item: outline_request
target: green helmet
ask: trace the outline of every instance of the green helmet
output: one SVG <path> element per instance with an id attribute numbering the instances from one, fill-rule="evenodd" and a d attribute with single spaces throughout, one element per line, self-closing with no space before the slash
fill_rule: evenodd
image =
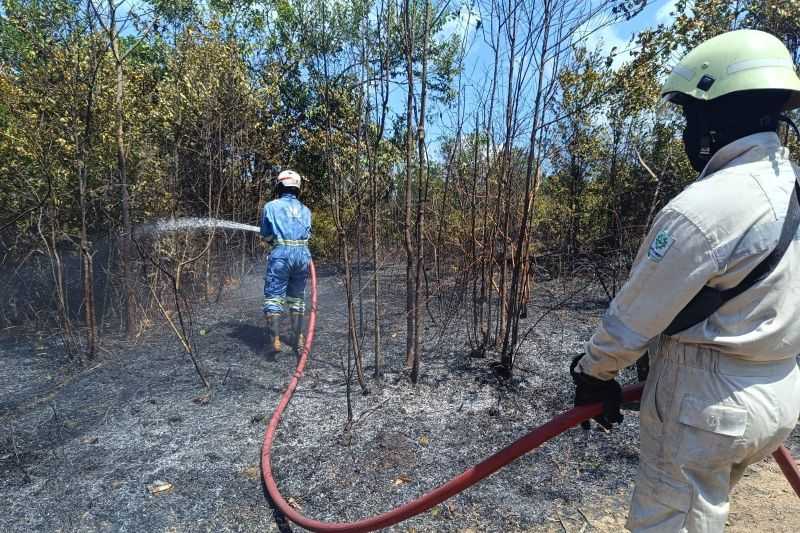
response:
<path id="1" fill-rule="evenodd" d="M 679 104 L 685 103 L 687 97 L 702 101 L 709 101 L 728 94 L 745 91 L 774 90 L 788 91 L 790 95 L 784 106 L 785 110 L 800 107 L 800 81 L 795 70 L 791 54 L 781 40 L 771 34 L 756 30 L 736 30 L 719 35 L 704 42 L 689 52 L 671 71 L 661 90 L 661 96 Z"/>

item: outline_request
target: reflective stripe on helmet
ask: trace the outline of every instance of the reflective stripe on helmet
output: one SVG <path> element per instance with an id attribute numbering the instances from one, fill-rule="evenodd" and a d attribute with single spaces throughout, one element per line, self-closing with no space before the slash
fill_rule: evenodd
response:
<path id="1" fill-rule="evenodd" d="M 292 170 L 284 170 L 278 175 L 276 179 L 277 183 L 285 185 L 283 186 L 300 188 L 302 179 L 300 175 L 296 172 Z"/>
<path id="2" fill-rule="evenodd" d="M 787 59 L 755 59 L 738 62 L 727 66 L 727 72 L 731 74 L 742 71 L 752 69 L 775 67 L 776 68 L 785 68 L 794 69 L 794 65 L 792 61 Z"/>
<path id="3" fill-rule="evenodd" d="M 695 72 L 691 69 L 685 67 L 681 65 L 677 64 L 670 67 L 670 72 L 680 76 L 689 81 L 693 79 Z"/>

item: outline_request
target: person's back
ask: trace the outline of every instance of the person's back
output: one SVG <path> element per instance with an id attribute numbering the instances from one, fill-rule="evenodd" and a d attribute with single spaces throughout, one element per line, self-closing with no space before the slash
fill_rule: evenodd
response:
<path id="1" fill-rule="evenodd" d="M 284 193 L 280 197 L 265 204 L 262 219 L 261 232 L 264 237 L 272 236 L 272 244 L 277 245 L 296 244 L 307 245 L 311 230 L 311 212 L 294 194 Z"/>
<path id="2" fill-rule="evenodd" d="M 787 150 L 774 132 L 763 132 L 744 137 L 725 146 L 715 154 L 699 178 L 666 206 L 684 213 L 704 233 L 717 264 L 718 273 L 709 278 L 705 285 L 721 290 L 737 286 L 775 247 L 781 233 L 798 174 Z M 796 318 L 800 312 L 800 242 L 794 239 L 775 268 L 763 279 L 713 313 L 704 321 L 672 336 L 682 343 L 704 345 L 739 358 L 756 361 L 766 361 L 793 358 L 800 352 L 800 328 L 796 328 Z"/>

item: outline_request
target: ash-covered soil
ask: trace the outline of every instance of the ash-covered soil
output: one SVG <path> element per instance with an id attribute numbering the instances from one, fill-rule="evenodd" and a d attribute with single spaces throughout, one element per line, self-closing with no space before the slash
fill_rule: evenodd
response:
<path id="1" fill-rule="evenodd" d="M 254 273 L 224 295 L 220 303 L 194 307 L 195 338 L 201 360 L 213 384 L 213 394 L 206 394 L 180 346 L 163 325 L 156 325 L 134 343 L 105 338 L 103 353 L 87 368 L 77 369 L 60 350 L 57 336 L 6 331 L 0 339 L 0 418 L 3 432 L 0 441 L 0 530 L 9 531 L 303 531 L 283 522 L 265 499 L 258 465 L 265 426 L 294 367 L 295 357 L 288 350 L 272 361 L 264 357 L 260 308 L 262 280 Z M 275 445 L 273 468 L 283 494 L 306 515 L 322 520 L 352 520 L 388 510 L 442 483 L 571 406 L 572 388 L 567 369 L 571 356 L 579 351 L 606 307 L 598 292 L 581 282 L 540 284 L 524 328 L 535 326 L 522 345 L 514 379 L 500 382 L 490 368 L 491 359 L 471 359 L 465 331 L 468 308 L 456 301 L 432 301 L 426 336 L 421 382 L 413 388 L 402 370 L 405 328 L 401 270 L 388 270 L 380 275 L 384 290 L 382 329 L 387 370 L 383 383 L 372 379 L 371 334 L 363 340 L 369 394 L 363 396 L 354 378 L 352 384 L 354 423 L 346 429 L 345 375 L 346 323 L 343 287 L 334 271 L 320 269 L 317 337 L 310 363 L 284 419 Z M 394 531 L 511 531 L 592 530 L 598 506 L 621 505 L 629 492 L 638 461 L 638 421 L 636 412 L 627 412 L 624 424 L 612 433 L 574 429 L 436 508 L 390 529 Z M 365 326 L 371 324 L 369 289 L 364 288 Z M 159 481 L 166 490 L 154 495 L 147 489 Z M 445 321 L 447 307 L 459 310 L 455 320 Z M 795 431 L 791 446 L 800 453 L 800 436 Z"/>

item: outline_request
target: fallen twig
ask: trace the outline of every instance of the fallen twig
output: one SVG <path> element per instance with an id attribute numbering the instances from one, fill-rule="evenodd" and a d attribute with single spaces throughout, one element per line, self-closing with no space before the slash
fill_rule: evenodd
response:
<path id="1" fill-rule="evenodd" d="M 353 423 L 351 427 L 356 425 L 359 423 L 369 415 L 381 408 L 385 404 L 392 398 L 388 398 L 373 408 L 367 409 L 357 416 Z"/>
<path id="2" fill-rule="evenodd" d="M 25 483 L 30 483 L 31 479 L 23 465 L 16 442 L 14 428 L 12 425 L 11 432 L 11 438 L 12 448 L 14 455 L 16 464 L 22 473 L 24 477 Z"/>
<path id="3" fill-rule="evenodd" d="M 560 513 L 557 508 L 556 510 L 555 510 L 558 521 L 562 528 L 564 533 L 569 533 L 567 528 L 560 514 Z"/>
<path id="4" fill-rule="evenodd" d="M 1 420 L 10 419 L 14 415 L 18 415 L 22 413 L 23 409 L 34 407 L 42 403 L 53 399 L 54 395 L 62 388 L 76 379 L 89 373 L 104 365 L 105 361 L 103 361 L 82 372 L 78 372 L 66 378 L 61 382 L 49 390 L 42 396 L 17 406 L 2 415 Z"/>
<path id="5" fill-rule="evenodd" d="M 578 513 L 582 516 L 586 523 L 584 526 L 581 530 L 583 532 L 587 524 L 590 527 L 594 528 L 594 526 L 592 523 L 584 513 L 579 507 L 576 507 Z"/>

